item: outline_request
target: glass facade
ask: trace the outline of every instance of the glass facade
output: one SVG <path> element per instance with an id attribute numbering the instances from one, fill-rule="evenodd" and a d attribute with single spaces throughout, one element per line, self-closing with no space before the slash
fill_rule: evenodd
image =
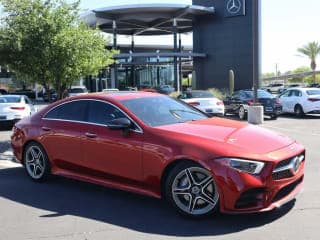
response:
<path id="1" fill-rule="evenodd" d="M 173 58 L 159 58 L 154 57 L 150 58 L 135 58 L 132 62 L 132 59 L 124 60 L 119 60 L 118 68 L 117 77 L 120 89 L 127 87 L 148 88 L 154 88 L 158 86 L 165 85 L 169 85 L 173 86 L 174 78 L 174 73 Z"/>

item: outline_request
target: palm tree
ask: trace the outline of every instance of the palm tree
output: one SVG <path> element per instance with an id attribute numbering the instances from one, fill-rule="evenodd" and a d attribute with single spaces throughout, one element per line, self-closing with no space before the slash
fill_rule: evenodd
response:
<path id="1" fill-rule="evenodd" d="M 315 72 L 316 66 L 316 59 L 317 57 L 320 53 L 320 45 L 319 43 L 314 41 L 315 42 L 310 42 L 302 47 L 297 49 L 298 52 L 306 56 L 311 60 L 311 64 L 310 66 L 313 72 L 313 81 L 315 84 L 316 80 Z"/>

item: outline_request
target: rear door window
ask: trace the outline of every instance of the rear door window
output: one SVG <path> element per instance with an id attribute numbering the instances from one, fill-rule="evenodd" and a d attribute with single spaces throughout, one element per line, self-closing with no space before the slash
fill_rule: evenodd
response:
<path id="1" fill-rule="evenodd" d="M 79 121 L 83 122 L 86 121 L 86 109 L 88 102 L 89 101 L 82 100 L 78 100 L 80 101 L 76 101 L 65 103 L 57 107 L 56 107 L 47 113 L 44 118 L 49 119 L 67 120 L 72 121 Z"/>

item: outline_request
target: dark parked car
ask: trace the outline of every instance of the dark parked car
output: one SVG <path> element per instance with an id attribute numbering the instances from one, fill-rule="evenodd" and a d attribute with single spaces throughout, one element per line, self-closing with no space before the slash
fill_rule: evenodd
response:
<path id="1" fill-rule="evenodd" d="M 249 90 L 240 90 L 233 93 L 232 96 L 226 98 L 224 102 L 225 108 L 225 113 L 237 114 L 241 120 L 246 119 L 249 105 L 253 104 L 253 90 L 247 89 Z M 262 104 L 264 108 L 264 114 L 271 117 L 273 119 L 277 119 L 278 115 L 282 112 L 282 107 L 279 99 L 275 97 L 267 91 L 259 89 L 258 92 L 258 102 Z"/>
<path id="2" fill-rule="evenodd" d="M 36 98 L 36 94 L 35 91 L 28 89 L 18 89 L 20 90 L 16 90 L 16 91 L 11 93 L 11 94 L 16 95 L 24 95 L 31 99 L 35 99 Z"/>
<path id="3" fill-rule="evenodd" d="M 0 95 L 6 95 L 7 93 L 8 92 L 4 89 L 0 89 Z"/>
<path id="4" fill-rule="evenodd" d="M 313 84 L 309 84 L 308 87 L 311 88 L 320 88 L 320 83 L 311 83 Z"/>
<path id="5" fill-rule="evenodd" d="M 51 100 L 50 102 L 54 102 L 57 101 L 57 93 L 53 90 L 51 90 L 51 92 L 50 96 Z M 49 97 L 47 92 L 43 94 L 43 99 L 45 102 L 49 102 Z"/>
<path id="6" fill-rule="evenodd" d="M 156 87 L 157 92 L 164 94 L 167 94 L 168 95 L 175 91 L 175 90 L 172 86 L 168 85 L 163 85 Z"/>

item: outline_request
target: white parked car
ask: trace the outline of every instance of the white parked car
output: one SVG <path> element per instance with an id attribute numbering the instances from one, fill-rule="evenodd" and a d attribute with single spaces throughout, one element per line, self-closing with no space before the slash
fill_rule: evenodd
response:
<path id="1" fill-rule="evenodd" d="M 280 93 L 282 92 L 284 88 L 284 84 L 280 83 L 273 83 L 275 84 L 271 84 L 267 86 L 264 88 L 262 89 L 264 89 L 271 93 Z"/>
<path id="2" fill-rule="evenodd" d="M 85 94 L 89 93 L 88 92 L 87 88 L 84 86 L 72 86 L 68 91 L 68 95 L 69 97 Z"/>
<path id="3" fill-rule="evenodd" d="M 29 116 L 37 111 L 36 107 L 34 106 L 32 102 L 27 96 L 23 95 L 1 95 L 0 98 L 0 123 L 9 122 L 13 123 L 18 121 L 25 117 Z"/>
<path id="4" fill-rule="evenodd" d="M 292 88 L 288 89 L 279 96 L 281 104 L 283 107 L 282 111 L 285 113 L 294 113 L 295 115 L 300 117 L 308 113 L 320 113 L 320 89 L 318 88 Z"/>
<path id="5" fill-rule="evenodd" d="M 209 115 L 219 115 L 223 116 L 225 111 L 224 105 L 223 101 L 222 101 L 214 96 L 211 92 L 207 91 L 195 90 L 191 90 L 193 91 L 189 91 L 185 92 L 178 96 L 178 98 L 190 105 L 194 106 L 195 107 Z"/>

